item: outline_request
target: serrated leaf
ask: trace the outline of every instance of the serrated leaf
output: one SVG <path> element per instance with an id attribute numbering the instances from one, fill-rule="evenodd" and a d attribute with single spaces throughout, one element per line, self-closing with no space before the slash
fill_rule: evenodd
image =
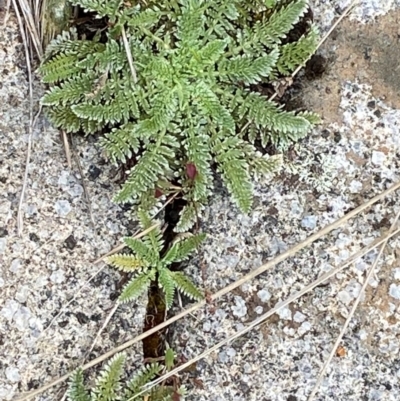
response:
<path id="1" fill-rule="evenodd" d="M 191 235 L 187 238 L 181 239 L 174 243 L 167 254 L 165 258 L 167 258 L 168 254 L 171 253 L 171 255 L 169 263 L 176 262 L 180 262 L 189 258 L 189 257 L 199 246 L 203 242 L 206 237 L 205 232 L 200 234 Z M 164 263 L 164 257 L 163 260 Z"/>
<path id="2" fill-rule="evenodd" d="M 106 258 L 106 263 L 108 263 L 122 271 L 129 272 L 135 271 L 147 266 L 146 261 L 136 256 L 124 254 L 116 254 L 110 256 Z"/>
<path id="3" fill-rule="evenodd" d="M 133 278 L 126 284 L 117 300 L 121 303 L 124 303 L 132 301 L 136 299 L 146 291 L 147 291 L 150 285 L 151 281 L 148 273 L 143 273 Z"/>
<path id="4" fill-rule="evenodd" d="M 184 273 L 180 272 L 170 272 L 170 275 L 174 282 L 176 287 L 184 294 L 189 297 L 195 300 L 199 300 L 203 298 L 203 294 L 201 292 Z"/>
<path id="5" fill-rule="evenodd" d="M 174 366 L 175 353 L 174 352 L 171 348 L 168 348 L 165 353 L 165 364 L 167 371 L 170 371 Z"/>
<path id="6" fill-rule="evenodd" d="M 82 369 L 77 369 L 71 376 L 67 392 L 67 396 L 69 401 L 90 401 L 89 392 L 85 389 L 84 382 L 83 373 Z"/>
<path id="7" fill-rule="evenodd" d="M 172 307 L 174 298 L 175 290 L 175 285 L 173 280 L 171 276 L 171 272 L 166 268 L 163 268 L 159 271 L 158 280 L 159 285 L 163 290 L 165 297 L 166 308 L 169 309 Z"/>
<path id="8" fill-rule="evenodd" d="M 95 387 L 93 391 L 91 401 L 115 401 L 120 391 L 122 386 L 120 381 L 123 370 L 125 359 L 125 354 L 117 354 L 112 358 L 101 373 L 96 382 Z"/>

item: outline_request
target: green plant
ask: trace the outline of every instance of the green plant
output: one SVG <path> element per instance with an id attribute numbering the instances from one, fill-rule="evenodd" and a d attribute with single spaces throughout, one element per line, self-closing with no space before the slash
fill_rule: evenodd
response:
<path id="1" fill-rule="evenodd" d="M 69 401 L 129 401 L 133 400 L 142 401 L 172 401 L 181 400 L 180 396 L 185 394 L 185 388 L 182 386 L 162 384 L 140 394 L 145 386 L 159 375 L 173 368 L 174 352 L 169 348 L 166 353 L 164 366 L 158 362 L 154 362 L 143 367 L 131 380 L 125 381 L 123 377 L 126 356 L 123 354 L 117 354 L 109 361 L 97 379 L 94 388 L 90 390 L 85 387 L 83 373 L 82 369 L 77 369 L 71 377 L 68 390 L 67 395 Z"/>
<path id="2" fill-rule="evenodd" d="M 158 226 L 150 230 L 141 240 L 128 237 L 123 239 L 125 243 L 133 252 L 133 254 L 118 254 L 110 256 L 106 259 L 106 262 L 123 271 L 136 273 L 132 279 L 127 283 L 119 297 L 119 303 L 128 302 L 135 299 L 147 290 L 152 282 L 157 280 L 158 285 L 161 287 L 165 295 L 165 302 L 168 309 L 172 306 L 174 295 L 176 289 L 193 299 L 202 299 L 202 294 L 183 272 L 177 271 L 171 271 L 169 268 L 171 264 L 181 262 L 187 259 L 196 249 L 205 238 L 205 234 L 200 234 L 194 235 L 190 234 L 186 237 L 175 241 L 163 255 L 164 242 L 160 228 Z M 143 230 L 148 230 L 153 224 L 145 212 L 139 211 L 138 213 Z"/>
<path id="3" fill-rule="evenodd" d="M 282 150 L 306 135 L 318 119 L 314 114 L 306 112 L 287 112 L 260 94 L 257 88 L 289 74 L 315 51 L 318 35 L 314 25 L 298 41 L 282 44 L 283 40 L 308 9 L 308 0 L 214 0 L 168 0 L 164 1 L 74 0 L 73 3 L 107 20 L 106 34 L 100 32 L 91 40 L 79 39 L 75 30 L 61 35 L 48 46 L 44 62 L 40 69 L 44 81 L 51 85 L 41 102 L 48 107 L 48 116 L 54 124 L 70 132 L 82 131 L 87 134 L 102 130 L 107 132 L 101 142 L 109 158 L 115 163 L 123 164 L 129 159 L 136 162 L 121 190 L 114 198 L 116 202 L 136 202 L 150 210 L 159 194 L 168 195 L 179 186 L 187 203 L 175 231 L 185 231 L 191 227 L 212 191 L 214 166 L 240 209 L 248 213 L 252 204 L 252 176 L 274 171 L 279 163 L 278 159 L 261 155 L 254 144 L 260 139 L 262 147 L 271 142 Z"/>

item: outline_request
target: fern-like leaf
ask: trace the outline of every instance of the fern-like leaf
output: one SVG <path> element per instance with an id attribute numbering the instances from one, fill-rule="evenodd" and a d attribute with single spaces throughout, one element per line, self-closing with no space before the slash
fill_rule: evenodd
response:
<path id="1" fill-rule="evenodd" d="M 180 262 L 188 259 L 191 254 L 195 251 L 206 238 L 206 234 L 202 233 L 201 234 L 191 235 L 187 238 L 182 239 L 175 242 L 169 250 L 163 259 L 163 262 L 169 264 L 173 262 Z"/>
<path id="2" fill-rule="evenodd" d="M 197 300 L 199 300 L 203 298 L 203 294 L 201 292 L 188 278 L 184 273 L 180 272 L 170 272 L 170 275 L 175 284 L 176 288 L 181 292 L 192 299 Z"/>
<path id="3" fill-rule="evenodd" d="M 318 30 L 316 26 L 313 26 L 308 34 L 302 36 L 297 42 L 289 43 L 283 46 L 281 50 L 281 54 L 277 63 L 276 67 L 279 73 L 283 75 L 288 75 L 292 73 L 297 67 L 303 65 L 311 56 L 314 52 L 316 48 L 318 43 L 319 35 Z"/>
<path id="4" fill-rule="evenodd" d="M 148 258 L 154 253 L 154 250 L 144 242 L 141 240 L 129 237 L 125 237 L 124 240 L 125 244 L 135 253 L 137 257 L 144 261 L 147 260 L 152 260 L 152 257 Z"/>
<path id="5" fill-rule="evenodd" d="M 83 373 L 82 369 L 77 369 L 71 376 L 69 383 L 69 386 L 67 392 L 67 396 L 69 401 L 90 401 L 89 392 L 85 389 L 84 382 Z"/>
<path id="6" fill-rule="evenodd" d="M 220 66 L 220 72 L 222 77 L 226 76 L 234 82 L 242 82 L 246 84 L 253 84 L 258 82 L 263 78 L 268 77 L 276 63 L 279 55 L 279 51 L 276 47 L 271 53 L 266 56 L 259 57 L 255 59 L 249 56 L 239 56 L 223 63 Z"/>
<path id="7" fill-rule="evenodd" d="M 92 401 L 114 401 L 118 399 L 118 395 L 121 389 L 121 382 L 120 382 L 125 360 L 125 354 L 117 354 L 112 358 L 101 373 L 99 378 L 96 380 L 96 384 L 92 396 Z"/>
<path id="8" fill-rule="evenodd" d="M 174 158 L 174 154 L 172 150 L 177 144 L 171 137 L 163 137 L 164 141 L 166 141 L 171 148 L 159 142 L 159 143 L 149 146 L 147 151 L 145 151 L 132 170 L 128 178 L 120 192 L 114 197 L 114 201 L 118 203 L 131 201 L 138 197 L 142 193 L 146 192 L 150 189 L 155 189 L 155 183 L 170 172 L 170 161 Z"/>
<path id="9" fill-rule="evenodd" d="M 180 213 L 180 218 L 178 223 L 175 228 L 175 232 L 181 233 L 189 230 L 197 220 L 197 215 L 204 207 L 204 205 L 198 202 L 191 202 L 186 204 Z"/>
<path id="10" fill-rule="evenodd" d="M 140 144 L 139 139 L 136 133 L 136 129 L 135 125 L 131 123 L 123 124 L 120 128 L 113 128 L 110 133 L 106 134 L 100 141 L 101 146 L 105 149 L 107 155 L 113 163 L 121 162 L 124 163 L 139 151 Z"/>
<path id="11" fill-rule="evenodd" d="M 147 263 L 142 259 L 136 256 L 123 254 L 116 254 L 110 256 L 106 258 L 106 263 L 110 264 L 115 267 L 122 271 L 127 272 L 131 272 L 136 271 L 142 268 L 147 266 Z"/>
<path id="12" fill-rule="evenodd" d="M 158 279 L 158 283 L 159 285 L 162 289 L 164 293 L 165 297 L 165 301 L 167 309 L 171 308 L 173 303 L 175 290 L 175 284 L 173 278 L 172 278 L 170 273 L 172 273 L 166 268 L 162 268 L 159 272 Z"/>
<path id="13" fill-rule="evenodd" d="M 141 391 L 143 386 L 151 381 L 161 372 L 162 368 L 160 364 L 156 363 L 152 363 L 142 367 L 142 369 L 128 382 L 126 394 L 126 398 L 129 398 L 135 395 Z"/>
<path id="14" fill-rule="evenodd" d="M 255 36 L 265 45 L 269 47 L 280 42 L 306 12 L 308 8 L 308 0 L 292 0 L 289 4 L 274 12 L 271 17 L 265 19 L 265 21 L 256 23 L 254 30 Z"/>
<path id="15" fill-rule="evenodd" d="M 240 148 L 240 142 L 232 138 L 219 142 L 215 147 L 216 157 L 218 164 L 218 169 L 229 191 L 232 195 L 234 200 L 242 211 L 246 213 L 250 212 L 253 197 L 252 192 L 252 185 L 249 174 L 248 165 L 245 159 L 245 154 Z"/>
<path id="16" fill-rule="evenodd" d="M 146 273 L 142 273 L 135 277 L 130 280 L 123 289 L 118 299 L 119 302 L 122 303 L 130 302 L 136 299 L 145 292 L 149 288 L 152 278 L 147 271 Z"/>

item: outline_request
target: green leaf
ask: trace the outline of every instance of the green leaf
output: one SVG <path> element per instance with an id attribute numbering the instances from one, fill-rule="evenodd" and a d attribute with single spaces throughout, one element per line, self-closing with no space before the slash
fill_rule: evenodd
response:
<path id="1" fill-rule="evenodd" d="M 161 372 L 162 368 L 160 364 L 156 363 L 152 363 L 142 367 L 136 375 L 136 376 L 131 379 L 128 383 L 127 387 L 126 396 L 125 398 L 129 398 L 135 395 L 141 391 L 143 386 L 155 379 L 157 375 Z"/>
<path id="2" fill-rule="evenodd" d="M 85 389 L 82 369 L 78 368 L 71 376 L 67 392 L 67 396 L 69 401 L 90 401 L 90 397 L 88 391 Z"/>
<path id="3" fill-rule="evenodd" d="M 167 268 L 163 268 L 159 270 L 158 280 L 159 286 L 163 289 L 165 297 L 166 308 L 169 309 L 172 307 L 174 298 L 175 289 L 175 285 L 170 273 L 171 273 Z"/>
<path id="4" fill-rule="evenodd" d="M 189 257 L 199 246 L 204 240 L 205 240 L 206 236 L 205 232 L 200 234 L 190 235 L 189 237 L 182 239 L 178 239 L 169 250 L 163 260 L 164 263 L 169 264 L 173 262 L 180 262 L 189 258 Z"/>
<path id="5" fill-rule="evenodd" d="M 101 373 L 100 376 L 96 381 L 96 383 L 91 400 L 92 401 L 114 401 L 118 399 L 117 397 L 119 392 L 121 389 L 121 383 L 120 381 L 123 370 L 125 359 L 125 354 L 116 354 L 107 364 L 105 368 Z"/>
<path id="6" fill-rule="evenodd" d="M 108 263 L 122 271 L 129 272 L 136 271 L 142 268 L 147 266 L 146 261 L 136 256 L 130 255 L 120 254 L 116 254 L 110 256 L 106 258 L 106 263 Z"/>
<path id="7" fill-rule="evenodd" d="M 148 258 L 154 253 L 154 250 L 141 240 L 130 237 L 126 237 L 123 239 L 125 243 L 137 256 L 138 257 L 143 260 L 153 260 L 153 257 Z"/>
<path id="8" fill-rule="evenodd" d="M 168 348 L 165 353 L 165 366 L 167 371 L 170 371 L 174 366 L 175 353 L 174 352 L 171 348 Z"/>
<path id="9" fill-rule="evenodd" d="M 148 272 L 145 273 L 142 273 L 135 277 L 130 280 L 123 289 L 123 290 L 118 299 L 119 303 L 124 303 L 132 301 L 136 299 L 146 291 L 147 291 L 151 283 L 151 279 Z"/>
<path id="10" fill-rule="evenodd" d="M 204 205 L 197 202 L 191 202 L 186 204 L 180 213 L 180 218 L 178 223 L 175 228 L 175 232 L 179 232 L 180 233 L 185 232 L 190 229 L 197 220 L 197 213 L 204 208 Z"/>
<path id="11" fill-rule="evenodd" d="M 220 64 L 219 68 L 222 77 L 225 76 L 235 82 L 242 82 L 245 84 L 254 84 L 258 82 L 263 78 L 268 77 L 273 68 L 276 64 L 279 54 L 278 48 L 276 48 L 268 54 L 268 55 L 256 58 L 247 55 L 239 56 L 228 60 Z"/>
<path id="12" fill-rule="evenodd" d="M 175 285 L 179 290 L 180 291 L 187 296 L 195 300 L 199 300 L 203 299 L 203 295 L 199 289 L 194 285 L 184 273 L 180 272 L 170 272 L 170 275 L 175 284 Z"/>

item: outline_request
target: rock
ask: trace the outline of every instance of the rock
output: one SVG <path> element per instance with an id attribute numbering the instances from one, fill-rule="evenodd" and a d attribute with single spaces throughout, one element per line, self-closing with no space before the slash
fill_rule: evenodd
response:
<path id="1" fill-rule="evenodd" d="M 349 188 L 351 193 L 359 193 L 362 189 L 362 183 L 360 181 L 354 180 L 350 183 Z"/>
<path id="2" fill-rule="evenodd" d="M 395 280 L 400 280 L 400 268 L 397 268 L 393 269 L 393 276 Z"/>
<path id="3" fill-rule="evenodd" d="M 257 294 L 258 298 L 264 303 L 268 302 L 271 297 L 271 295 L 268 290 L 264 289 L 263 289 L 257 292 Z"/>
<path id="4" fill-rule="evenodd" d="M 16 313 L 20 306 L 20 304 L 14 300 L 7 299 L 5 305 L 1 311 L 1 315 L 6 319 L 9 321 L 11 321 L 15 313 Z"/>
<path id="5" fill-rule="evenodd" d="M 67 237 L 67 238 L 64 242 L 67 248 L 71 250 L 72 250 L 76 247 L 77 243 L 77 242 L 73 235 L 71 233 L 71 235 Z"/>
<path id="6" fill-rule="evenodd" d="M 262 306 L 258 306 L 254 309 L 255 313 L 257 313 L 259 315 L 263 313 L 263 308 Z"/>
<path id="7" fill-rule="evenodd" d="M 234 316 L 241 318 L 247 315 L 247 307 L 245 302 L 242 297 L 238 296 L 235 296 L 235 305 L 231 307 Z"/>
<path id="8" fill-rule="evenodd" d="M 282 320 L 292 320 L 292 314 L 291 310 L 287 307 L 286 307 L 279 309 L 277 313 Z"/>
<path id="9" fill-rule="evenodd" d="M 21 379 L 18 368 L 13 367 L 7 367 L 5 371 L 6 377 L 10 382 L 16 383 L 20 381 Z"/>
<path id="10" fill-rule="evenodd" d="M 389 288 L 389 295 L 394 298 L 398 300 L 400 300 L 400 285 L 392 284 L 391 284 Z"/>
<path id="11" fill-rule="evenodd" d="M 67 191 L 71 197 L 80 197 L 84 191 L 82 186 L 78 184 L 74 184 L 73 186 L 69 187 L 68 187 Z"/>
<path id="12" fill-rule="evenodd" d="M 29 328 L 29 321 L 32 316 L 32 315 L 29 308 L 22 306 L 14 315 L 13 319 L 15 323 L 16 328 L 20 331 L 23 331 Z"/>
<path id="13" fill-rule="evenodd" d="M 55 203 L 55 210 L 58 215 L 62 217 L 65 217 L 71 212 L 72 208 L 69 202 L 65 200 L 60 200 Z"/>
<path id="14" fill-rule="evenodd" d="M 306 317 L 304 314 L 298 311 L 297 310 L 293 317 L 293 320 L 298 323 L 301 323 L 305 321 Z"/>
<path id="15" fill-rule="evenodd" d="M 6 248 L 7 243 L 7 239 L 5 238 L 0 238 L 0 254 L 4 253 L 4 252 Z"/>
<path id="16" fill-rule="evenodd" d="M 386 157 L 384 153 L 379 151 L 373 151 L 372 153 L 372 157 L 371 159 L 373 164 L 377 166 L 381 166 L 384 164 Z"/>
<path id="17" fill-rule="evenodd" d="M 20 286 L 15 296 L 15 298 L 18 302 L 23 303 L 25 303 L 27 299 L 29 294 L 29 290 L 28 287 L 24 286 Z"/>
<path id="18" fill-rule="evenodd" d="M 304 228 L 310 229 L 311 230 L 315 228 L 317 224 L 317 217 L 315 216 L 310 215 L 303 218 L 301 222 L 301 226 Z"/>
<path id="19" fill-rule="evenodd" d="M 59 284 L 63 282 L 65 280 L 64 271 L 60 269 L 56 271 L 55 271 L 51 274 L 50 279 L 53 283 Z"/>
<path id="20" fill-rule="evenodd" d="M 338 293 L 338 297 L 340 301 L 341 302 L 346 305 L 348 305 L 352 300 L 352 296 L 345 290 L 343 290 Z"/>

